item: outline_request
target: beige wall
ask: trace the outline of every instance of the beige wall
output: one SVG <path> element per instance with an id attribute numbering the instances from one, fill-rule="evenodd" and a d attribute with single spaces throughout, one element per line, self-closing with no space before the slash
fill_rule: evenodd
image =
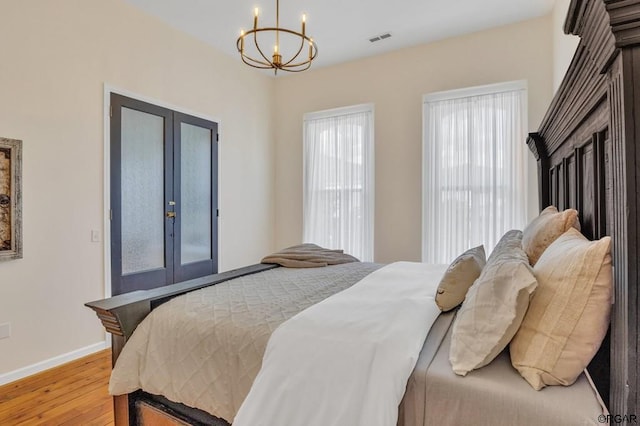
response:
<path id="1" fill-rule="evenodd" d="M 421 257 L 421 151 L 422 95 L 433 92 L 499 82 L 525 79 L 528 83 L 529 129 L 535 130 L 550 102 L 552 91 L 552 47 L 551 16 L 419 46 L 361 60 L 278 79 L 276 85 L 276 137 L 277 141 L 276 176 L 276 245 L 281 247 L 302 242 L 302 115 L 307 112 L 370 102 L 375 104 L 375 187 L 375 261 L 386 262 L 400 259 L 418 261 Z M 530 169 L 530 217 L 538 211 L 534 163 Z"/>
<path id="2" fill-rule="evenodd" d="M 553 26 L 553 87 L 554 93 L 560 85 L 573 57 L 579 41 L 579 36 L 569 35 L 564 33 L 564 23 L 566 18 L 569 5 L 572 0 L 556 0 L 552 14 Z"/>
<path id="3" fill-rule="evenodd" d="M 431 92 L 526 78 L 529 86 L 529 129 L 535 129 L 549 102 L 552 88 L 552 34 L 548 17 L 274 80 L 255 71 L 118 0 L 59 0 L 55 2 L 24 0 L 2 4 L 3 36 L 0 40 L 0 136 L 23 140 L 23 179 L 24 259 L 0 263 L 0 323 L 12 323 L 12 338 L 0 340 L 0 379 L 3 374 L 101 341 L 104 334 L 94 314 L 82 303 L 104 297 L 104 243 L 90 243 L 90 230 L 103 230 L 104 194 L 103 88 L 106 84 L 189 111 L 221 120 L 220 171 L 220 270 L 253 263 L 271 249 L 300 242 L 302 233 L 302 113 L 367 102 L 375 103 L 376 128 L 376 261 L 420 260 L 421 208 L 421 117 L 422 95 Z M 531 210 L 536 211 L 535 183 L 532 179 Z"/>
<path id="4" fill-rule="evenodd" d="M 274 131 L 271 123 L 275 84 L 273 79 L 254 72 L 235 58 L 228 57 L 148 16 L 119 0 L 3 1 L 0 46 L 0 136 L 23 140 L 23 179 L 24 259 L 0 263 L 0 323 L 11 322 L 12 338 L 0 340 L 0 375 L 101 341 L 105 337 L 96 316 L 82 304 L 104 296 L 104 244 L 90 242 L 90 230 L 103 227 L 103 83 L 221 120 L 220 177 L 220 269 L 224 270 L 256 262 L 274 247 Z"/>

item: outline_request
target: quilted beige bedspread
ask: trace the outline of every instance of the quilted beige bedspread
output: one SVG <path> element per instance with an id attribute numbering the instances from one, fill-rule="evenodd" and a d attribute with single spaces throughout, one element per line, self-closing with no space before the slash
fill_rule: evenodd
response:
<path id="1" fill-rule="evenodd" d="M 110 381 L 110 393 L 116 395 L 133 392 L 138 389 L 198 408 L 231 422 L 250 389 L 253 381 L 261 366 L 262 358 L 269 337 L 278 325 L 308 307 L 352 285 L 383 265 L 356 262 L 322 268 L 299 269 L 279 268 L 247 276 L 192 292 L 171 300 L 154 310 L 138 327 L 119 356 Z"/>

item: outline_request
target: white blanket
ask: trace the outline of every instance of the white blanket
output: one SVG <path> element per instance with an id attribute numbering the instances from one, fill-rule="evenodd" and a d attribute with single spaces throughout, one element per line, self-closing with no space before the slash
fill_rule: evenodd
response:
<path id="1" fill-rule="evenodd" d="M 233 422 L 233 426 L 327 426 L 358 426 L 395 425 L 408 378 L 414 368 L 428 331 L 440 312 L 434 300 L 437 286 L 447 266 L 405 262 L 396 262 L 372 273 L 353 286 L 305 310 L 281 324 L 270 337 L 260 372 Z"/>

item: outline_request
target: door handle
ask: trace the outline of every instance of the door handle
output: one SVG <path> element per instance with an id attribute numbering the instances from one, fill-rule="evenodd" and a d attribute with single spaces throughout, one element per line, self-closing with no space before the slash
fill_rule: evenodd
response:
<path id="1" fill-rule="evenodd" d="M 166 217 L 169 218 L 175 218 L 176 216 L 176 212 L 172 211 L 168 211 L 166 214 Z"/>

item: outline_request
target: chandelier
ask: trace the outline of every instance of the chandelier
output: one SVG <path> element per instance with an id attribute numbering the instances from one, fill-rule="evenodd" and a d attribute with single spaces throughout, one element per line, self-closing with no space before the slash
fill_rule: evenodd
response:
<path id="1" fill-rule="evenodd" d="M 253 67 L 263 69 L 274 69 L 275 74 L 280 70 L 290 72 L 300 72 L 309 69 L 312 61 L 317 55 L 318 49 L 312 38 L 306 36 L 306 16 L 303 14 L 301 32 L 279 27 L 279 0 L 276 0 L 276 27 L 258 27 L 258 8 L 255 9 L 253 24 L 253 29 L 241 32 L 237 42 L 237 48 L 244 63 Z M 271 33 L 271 41 L 275 40 L 272 55 L 268 56 L 260 45 L 259 34 L 263 44 L 267 41 L 263 39 Z M 285 50 L 281 47 L 281 35 L 285 41 Z"/>

